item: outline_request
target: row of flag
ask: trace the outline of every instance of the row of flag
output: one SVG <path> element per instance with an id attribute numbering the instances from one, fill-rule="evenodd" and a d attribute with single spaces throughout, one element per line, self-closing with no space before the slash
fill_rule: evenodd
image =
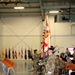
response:
<path id="1" fill-rule="evenodd" d="M 9 49 L 11 48 L 7 49 L 6 47 L 5 51 L 3 48 L 1 52 L 1 57 L 2 59 L 6 58 L 13 59 L 32 59 L 32 50 L 28 50 L 24 49 L 26 50 L 20 49 L 21 50 Z"/>

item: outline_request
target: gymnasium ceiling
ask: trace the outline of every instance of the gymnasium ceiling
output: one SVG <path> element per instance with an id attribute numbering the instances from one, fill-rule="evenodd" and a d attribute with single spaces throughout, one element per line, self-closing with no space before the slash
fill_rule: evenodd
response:
<path id="1" fill-rule="evenodd" d="M 46 11 L 55 10 L 59 10 L 60 12 L 60 14 L 75 14 L 75 0 L 0 0 L 0 15 L 26 15 L 33 14 L 37 15 L 35 14 L 40 15 L 41 15 L 43 20 L 45 12 Z M 26 9 L 18 9 L 18 10 L 13 8 L 16 6 L 22 6 Z"/>

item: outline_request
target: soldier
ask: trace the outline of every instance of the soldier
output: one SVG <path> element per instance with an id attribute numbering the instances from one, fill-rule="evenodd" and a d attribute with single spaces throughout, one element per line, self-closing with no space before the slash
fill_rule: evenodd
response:
<path id="1" fill-rule="evenodd" d="M 66 54 L 68 55 L 72 55 L 71 54 L 68 49 L 67 47 L 66 52 Z"/>
<path id="2" fill-rule="evenodd" d="M 66 49 L 66 53 L 64 54 L 66 59 L 69 57 L 67 56 L 71 56 L 71 54 L 68 49 L 67 47 Z"/>
<path id="3" fill-rule="evenodd" d="M 65 72 L 64 68 L 65 68 L 64 64 L 67 62 L 63 60 L 62 59 L 60 56 L 60 72 L 58 73 L 63 74 Z"/>
<path id="4" fill-rule="evenodd" d="M 45 75 L 54 75 L 55 63 L 55 55 L 53 54 L 51 55 L 49 55 L 47 61 L 46 59 L 45 68 L 46 68 L 45 71 L 46 69 Z"/>
<path id="5" fill-rule="evenodd" d="M 72 64 L 73 62 L 75 65 L 75 56 L 73 56 Z"/>
<path id="6" fill-rule="evenodd" d="M 59 73 L 60 66 L 60 62 L 59 55 L 56 55 L 55 64 L 55 72 L 56 74 Z"/>
<path id="7" fill-rule="evenodd" d="M 40 57 L 41 56 L 37 53 L 37 49 L 34 50 L 33 61 L 34 73 L 34 75 L 37 75 L 38 68 L 38 64 Z"/>
<path id="8" fill-rule="evenodd" d="M 67 62 L 67 66 L 66 64 L 67 68 L 69 66 L 71 62 L 70 55 L 68 55 Z"/>
<path id="9" fill-rule="evenodd" d="M 75 47 L 74 50 L 73 57 L 75 57 Z"/>

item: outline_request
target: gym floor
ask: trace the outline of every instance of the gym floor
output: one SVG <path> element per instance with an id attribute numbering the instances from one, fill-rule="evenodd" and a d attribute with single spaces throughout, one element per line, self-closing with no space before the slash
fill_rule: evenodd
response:
<path id="1" fill-rule="evenodd" d="M 32 60 L 11 60 L 15 62 L 15 68 L 14 66 L 15 75 L 33 75 L 33 71 L 31 71 L 32 67 Z M 2 69 L 2 65 L 0 63 L 0 75 L 5 75 Z M 9 75 L 14 75 L 13 71 L 11 69 Z M 60 74 L 63 75 L 65 74 Z"/>
<path id="2" fill-rule="evenodd" d="M 14 66 L 15 74 L 15 75 L 33 75 L 33 71 L 29 71 L 32 69 L 32 61 L 30 60 L 13 60 L 15 63 L 15 68 Z M 0 65 L 0 75 L 5 75 L 2 69 L 1 63 Z M 14 75 L 14 72 L 13 74 L 12 70 L 10 70 L 10 74 L 8 75 Z"/>

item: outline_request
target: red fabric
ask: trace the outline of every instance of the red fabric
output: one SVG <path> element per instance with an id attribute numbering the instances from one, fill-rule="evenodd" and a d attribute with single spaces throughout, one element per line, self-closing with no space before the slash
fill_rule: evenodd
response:
<path id="1" fill-rule="evenodd" d="M 46 26 L 48 26 L 48 23 L 46 19 Z"/>
<path id="2" fill-rule="evenodd" d="M 10 60 L 6 58 L 3 60 L 2 61 L 6 66 L 7 68 L 14 67 L 15 63 Z"/>
<path id="3" fill-rule="evenodd" d="M 68 68 L 65 69 L 67 70 L 74 70 L 75 66 L 75 64 L 71 63 Z"/>
<path id="4" fill-rule="evenodd" d="M 49 45 L 48 44 L 44 42 L 44 45 L 45 47 Z"/>

